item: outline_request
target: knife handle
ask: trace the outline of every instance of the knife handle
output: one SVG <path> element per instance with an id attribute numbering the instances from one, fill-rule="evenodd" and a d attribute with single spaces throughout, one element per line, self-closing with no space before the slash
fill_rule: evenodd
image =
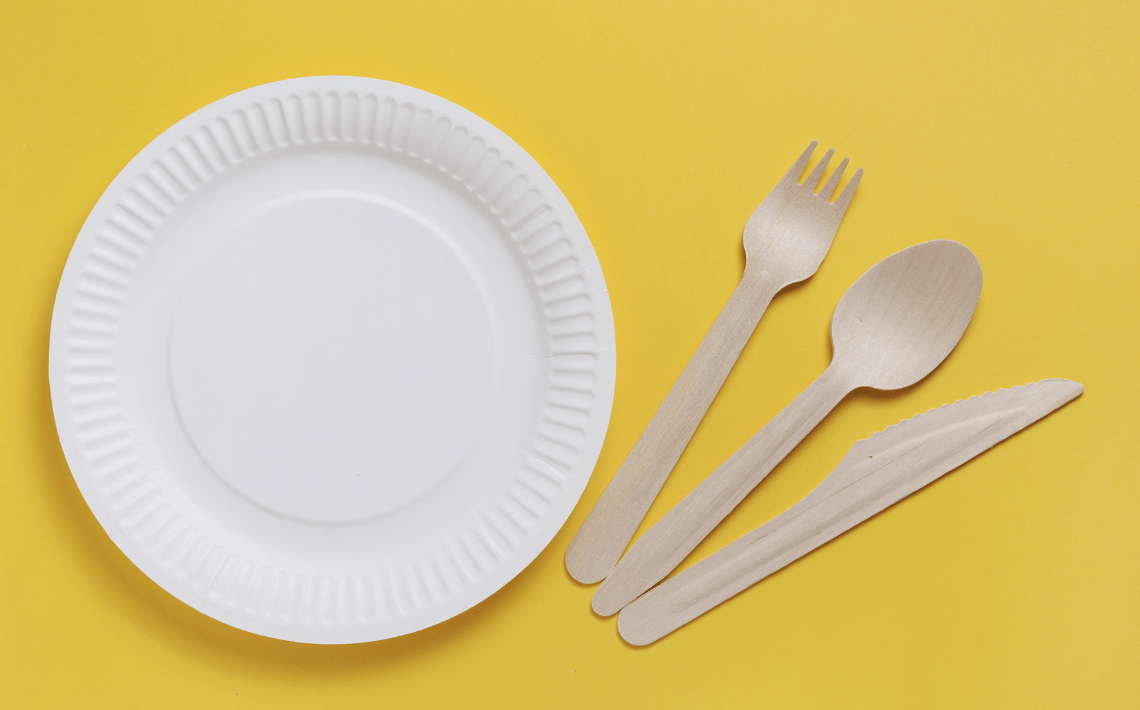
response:
<path id="1" fill-rule="evenodd" d="M 622 610 L 618 619 L 619 632 L 626 641 L 635 645 L 647 645 L 677 629 L 831 539 L 859 521 L 853 521 L 848 525 L 836 524 L 843 515 L 843 502 L 835 498 L 811 501 L 806 498 L 792 508 L 641 596 Z"/>
<path id="2" fill-rule="evenodd" d="M 790 509 L 633 601 L 621 611 L 618 622 L 620 634 L 631 644 L 644 645 L 657 640 L 926 485 L 976 455 L 982 447 L 965 445 L 942 430 L 938 434 L 877 455 L 874 459 L 850 452 L 821 484 Z M 998 412 L 962 423 L 979 428 L 987 422 L 1000 422 L 1009 412 Z M 921 456 L 922 465 L 915 465 L 915 456 Z"/>
<path id="3" fill-rule="evenodd" d="M 593 583 L 600 581 L 613 569 L 705 414 L 780 285 L 772 282 L 762 270 L 746 268 L 743 278 L 692 357 L 568 547 L 565 558 L 567 570 L 578 582 Z"/>

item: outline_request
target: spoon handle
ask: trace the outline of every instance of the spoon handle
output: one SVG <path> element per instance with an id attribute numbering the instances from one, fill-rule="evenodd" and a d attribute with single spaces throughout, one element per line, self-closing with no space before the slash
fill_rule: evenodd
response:
<path id="1" fill-rule="evenodd" d="M 833 363 L 824 373 L 640 538 L 630 549 L 594 594 L 592 604 L 595 612 L 603 616 L 613 615 L 670 573 L 711 531 L 834 407 L 853 388 L 846 377 Z"/>
<path id="2" fill-rule="evenodd" d="M 780 285 L 773 282 L 763 270 L 746 268 L 743 278 L 657 411 L 618 470 L 567 549 L 566 565 L 570 575 L 582 583 L 593 583 L 601 580 L 613 569 L 712 402 Z"/>

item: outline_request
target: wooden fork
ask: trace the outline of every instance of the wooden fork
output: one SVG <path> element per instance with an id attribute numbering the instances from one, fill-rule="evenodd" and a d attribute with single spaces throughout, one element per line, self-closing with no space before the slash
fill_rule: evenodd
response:
<path id="1" fill-rule="evenodd" d="M 845 157 L 818 195 L 814 191 L 835 151 L 829 150 L 802 185 L 798 182 L 818 142 L 813 141 L 754 212 L 743 229 L 746 264 L 742 280 L 631 451 L 570 544 L 566 554 L 567 569 L 575 579 L 586 584 L 600 581 L 613 569 L 712 402 L 774 295 L 790 284 L 805 280 L 816 272 L 832 242 L 862 176 L 862 168 L 857 171 L 834 203 L 829 201 L 849 161 Z"/>

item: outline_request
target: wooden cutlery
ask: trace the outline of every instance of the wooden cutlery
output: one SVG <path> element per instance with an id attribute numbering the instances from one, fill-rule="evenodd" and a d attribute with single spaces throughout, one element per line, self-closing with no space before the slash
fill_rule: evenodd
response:
<path id="1" fill-rule="evenodd" d="M 833 315 L 831 330 L 834 353 L 831 365 L 809 387 L 638 540 L 605 579 L 593 596 L 592 606 L 599 615 L 613 615 L 669 574 L 707 535 L 852 389 L 867 387 L 889 391 L 916 383 L 938 366 L 960 340 L 977 306 L 983 278 L 977 258 L 964 245 L 948 240 L 937 240 L 914 245 L 882 260 L 861 276 L 843 295 Z"/>
<path id="2" fill-rule="evenodd" d="M 835 151 L 829 150 L 801 186 L 798 182 L 817 144 L 814 140 L 752 215 L 744 230 L 746 265 L 741 282 L 567 549 L 566 566 L 571 575 L 580 582 L 593 583 L 603 579 L 614 567 L 693 434 L 774 295 L 787 286 L 805 280 L 816 272 L 831 244 L 864 171 L 859 168 L 834 203 L 829 201 L 849 161 L 845 157 L 817 196 L 815 189 Z"/>
<path id="3" fill-rule="evenodd" d="M 969 460 L 1083 393 L 1080 383 L 1051 379 L 956 402 L 911 418 L 856 443 L 829 476 L 818 487 L 784 513 L 641 596 L 620 611 L 618 631 L 630 644 L 643 645 L 653 642 Z"/>
<path id="4" fill-rule="evenodd" d="M 829 150 L 801 186 L 799 180 L 817 144 L 813 141 L 749 219 L 744 232 L 746 266 L 741 282 L 567 549 L 565 561 L 570 575 L 584 583 L 603 581 L 592 597 L 593 610 L 604 617 L 620 612 L 618 627 L 623 638 L 636 646 L 651 643 L 974 457 L 1083 393 L 1080 383 L 1053 379 L 970 398 L 913 417 L 856 443 L 829 476 L 815 490 L 784 513 L 669 580 L 657 586 L 849 392 L 864 387 L 891 391 L 915 384 L 936 368 L 959 342 L 976 309 L 982 284 L 982 270 L 972 251 L 955 241 L 937 240 L 914 245 L 882 260 L 862 275 L 839 300 L 830 325 L 834 356 L 826 371 L 624 552 L 628 544 L 772 299 L 782 288 L 813 276 L 826 254 L 863 174 L 858 170 L 834 203 L 829 202 L 848 163 L 845 157 L 818 195 L 814 192 L 834 152 Z"/>

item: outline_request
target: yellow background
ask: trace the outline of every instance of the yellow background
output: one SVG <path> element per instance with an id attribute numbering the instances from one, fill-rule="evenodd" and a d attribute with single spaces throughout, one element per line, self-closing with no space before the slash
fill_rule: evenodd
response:
<path id="1" fill-rule="evenodd" d="M 1140 438 L 1137 313 L 1140 296 L 1140 4 L 1122 2 L 568 2 L 296 2 L 77 2 L 7 0 L 0 9 L 0 707 L 453 707 L 1140 708 Z M 594 477 L 566 527 L 532 565 L 495 596 L 455 619 L 405 638 L 347 647 L 314 647 L 274 641 L 231 629 L 183 606 L 134 568 L 103 533 L 73 484 L 54 431 L 47 381 L 48 330 L 55 288 L 71 244 L 97 197 L 134 154 L 177 119 L 229 93 L 272 80 L 313 74 L 354 74 L 398 81 L 436 93 L 490 120 L 529 151 L 567 194 L 595 245 L 611 292 L 618 343 L 618 380 L 612 422 Z M 808 384 L 829 361 L 828 323 L 835 301 L 864 269 L 903 246 L 934 238 L 958 239 L 976 252 L 986 275 L 980 306 L 959 348 L 926 381 L 902 393 L 850 396 L 686 562 L 687 566 L 781 511 L 819 483 L 856 439 L 946 401 L 1047 377 L 1078 379 L 1088 392 L 1060 411 L 653 646 L 635 650 L 588 607 L 593 588 L 571 581 L 561 563 L 566 545 L 738 281 L 743 267 L 741 229 L 752 211 L 811 138 L 850 156 L 867 174 L 818 275 L 777 297 L 648 517 L 653 522 Z"/>

